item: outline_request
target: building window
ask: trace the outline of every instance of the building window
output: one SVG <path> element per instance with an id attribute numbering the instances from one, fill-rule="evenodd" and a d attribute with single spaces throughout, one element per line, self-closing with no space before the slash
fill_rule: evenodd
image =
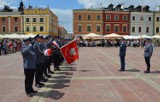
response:
<path id="1" fill-rule="evenodd" d="M 146 33 L 149 33 L 149 27 L 146 27 Z"/>
<path id="2" fill-rule="evenodd" d="M 42 18 L 40 18 L 40 22 L 44 22 L 44 19 Z"/>
<path id="3" fill-rule="evenodd" d="M 4 26 L 3 25 L 2 31 L 5 32 L 6 30 Z"/>
<path id="4" fill-rule="evenodd" d="M 91 15 L 88 15 L 87 18 L 87 20 L 90 20 L 91 19 Z"/>
<path id="5" fill-rule="evenodd" d="M 159 33 L 159 27 L 156 27 L 156 33 Z"/>
<path id="6" fill-rule="evenodd" d="M 96 27 L 96 31 L 99 32 L 100 32 L 100 25 L 97 25 Z"/>
<path id="7" fill-rule="evenodd" d="M 159 17 L 156 17 L 156 21 L 160 22 L 159 21 Z"/>
<path id="8" fill-rule="evenodd" d="M 87 27 L 87 32 L 91 32 L 91 26 L 89 24 Z"/>
<path id="9" fill-rule="evenodd" d="M 110 15 L 106 15 L 106 20 L 109 21 L 110 21 L 111 18 Z"/>
<path id="10" fill-rule="evenodd" d="M 100 20 L 100 15 L 97 15 L 97 20 Z"/>
<path id="11" fill-rule="evenodd" d="M 81 20 L 82 18 L 82 16 L 80 14 L 78 17 L 78 20 Z"/>
<path id="12" fill-rule="evenodd" d="M 33 18 L 33 22 L 36 22 L 36 18 Z"/>
<path id="13" fill-rule="evenodd" d="M 18 32 L 18 27 L 16 25 L 15 29 L 15 32 Z"/>
<path id="14" fill-rule="evenodd" d="M 135 21 L 135 16 L 132 16 L 132 21 Z"/>
<path id="15" fill-rule="evenodd" d="M 27 28 L 26 26 L 26 31 L 29 32 L 30 31 L 28 26 Z"/>
<path id="16" fill-rule="evenodd" d="M 44 28 L 42 27 L 40 27 L 40 32 L 43 32 L 44 30 Z"/>
<path id="17" fill-rule="evenodd" d="M 123 15 L 123 21 L 127 21 L 127 15 Z"/>
<path id="18" fill-rule="evenodd" d="M 132 32 L 135 33 L 135 27 L 132 27 Z"/>
<path id="19" fill-rule="evenodd" d="M 139 33 L 141 33 L 141 27 L 139 27 L 138 30 Z"/>
<path id="20" fill-rule="evenodd" d="M 117 15 L 115 15 L 114 18 L 114 20 L 118 21 L 119 20 L 119 16 Z"/>
<path id="21" fill-rule="evenodd" d="M 36 32 L 36 27 L 33 27 L 33 32 Z"/>
<path id="22" fill-rule="evenodd" d="M 148 17 L 148 21 L 152 21 L 151 17 Z"/>
<path id="23" fill-rule="evenodd" d="M 26 18 L 26 22 L 29 22 L 29 18 Z"/>
<path id="24" fill-rule="evenodd" d="M 119 27 L 118 26 L 114 26 L 114 31 L 117 32 L 119 31 Z"/>
<path id="25" fill-rule="evenodd" d="M 2 18 L 2 23 L 5 24 L 5 17 Z"/>
<path id="26" fill-rule="evenodd" d="M 127 32 L 127 27 L 125 26 L 123 26 L 123 32 Z"/>
<path id="27" fill-rule="evenodd" d="M 18 21 L 18 18 L 16 16 L 14 19 L 15 23 L 19 22 Z"/>
<path id="28" fill-rule="evenodd" d="M 78 32 L 82 32 L 82 26 L 80 25 L 78 25 Z"/>
<path id="29" fill-rule="evenodd" d="M 106 32 L 110 32 L 110 25 L 106 25 Z"/>
<path id="30" fill-rule="evenodd" d="M 143 16 L 141 16 L 140 19 L 140 21 L 143 21 Z"/>

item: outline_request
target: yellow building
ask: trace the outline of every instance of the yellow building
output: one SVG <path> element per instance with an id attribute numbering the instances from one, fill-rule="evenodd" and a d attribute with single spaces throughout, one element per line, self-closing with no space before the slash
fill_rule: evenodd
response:
<path id="1" fill-rule="evenodd" d="M 48 8 L 30 8 L 28 9 L 24 9 L 23 22 L 24 34 L 30 34 L 28 33 L 39 34 L 50 34 L 54 36 L 57 36 L 58 34 L 58 17 Z"/>

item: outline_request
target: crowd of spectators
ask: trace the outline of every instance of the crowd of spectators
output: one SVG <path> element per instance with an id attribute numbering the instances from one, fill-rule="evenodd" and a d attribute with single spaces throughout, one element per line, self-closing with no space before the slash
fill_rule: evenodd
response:
<path id="1" fill-rule="evenodd" d="M 85 40 L 80 40 L 79 42 L 79 46 L 84 47 L 101 47 L 99 46 L 104 47 L 118 47 L 120 44 L 120 39 L 87 39 Z M 127 46 L 130 47 L 140 47 L 140 42 L 141 44 L 144 48 L 145 43 L 145 39 L 142 40 L 142 41 L 139 39 L 135 39 L 131 40 L 126 40 Z M 158 40 L 153 39 L 152 42 L 153 42 L 153 46 L 160 46 L 160 41 Z"/>
<path id="2" fill-rule="evenodd" d="M 21 50 L 21 44 L 22 44 L 20 39 L 1 39 L 0 42 L 0 55 L 5 55 L 14 53 Z"/>

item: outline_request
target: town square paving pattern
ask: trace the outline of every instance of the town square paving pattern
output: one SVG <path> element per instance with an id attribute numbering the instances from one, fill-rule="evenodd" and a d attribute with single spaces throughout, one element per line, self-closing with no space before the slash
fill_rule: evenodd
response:
<path id="1" fill-rule="evenodd" d="M 4 55 L 0 56 L 0 102 L 159 102 L 160 100 L 160 48 L 155 46 L 154 50 L 153 55 L 151 59 L 151 74 L 144 74 L 143 71 L 146 70 L 146 67 L 143 56 L 143 48 L 134 48 L 128 47 L 126 57 L 126 72 L 118 72 L 120 66 L 118 52 L 119 54 L 119 48 L 111 47 L 110 48 L 104 47 L 80 47 L 79 50 L 79 54 L 80 60 L 70 65 L 64 63 L 60 66 L 62 71 L 55 72 L 49 80 L 49 81 L 45 83 L 45 86 L 39 89 L 40 88 L 33 87 L 39 92 L 31 98 L 27 97 L 24 90 L 24 74 L 23 70 L 22 57 L 20 53 L 18 52 L 14 54 L 9 54 L 6 56 Z M 53 65 L 52 68 L 53 71 Z"/>

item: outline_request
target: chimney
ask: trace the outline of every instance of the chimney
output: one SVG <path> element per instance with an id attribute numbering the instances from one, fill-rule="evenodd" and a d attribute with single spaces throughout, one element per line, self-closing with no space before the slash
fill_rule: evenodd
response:
<path id="1" fill-rule="evenodd" d="M 157 6 L 156 9 L 156 11 L 160 11 L 160 6 Z"/>

